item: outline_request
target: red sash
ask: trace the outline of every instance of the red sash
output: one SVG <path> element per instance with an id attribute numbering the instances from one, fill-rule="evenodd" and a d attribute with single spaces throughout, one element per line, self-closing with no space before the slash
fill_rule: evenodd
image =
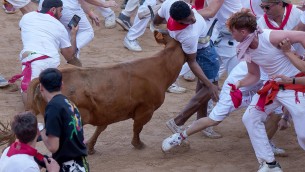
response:
<path id="1" fill-rule="evenodd" d="M 279 84 L 275 82 L 277 81 L 267 81 L 263 87 L 257 92 L 260 96 L 256 105 L 256 108 L 259 110 L 264 111 L 265 104 L 266 105 L 272 104 L 274 99 L 279 91 L 280 88 L 282 87 L 287 90 L 295 90 L 295 101 L 296 103 L 300 103 L 297 92 L 301 92 L 305 93 L 305 87 L 304 85 L 296 84 Z M 304 73 L 300 73 L 295 76 L 296 77 L 301 77 L 305 76 L 305 74 Z M 270 90 L 270 94 L 269 92 Z"/>
<path id="2" fill-rule="evenodd" d="M 41 161 L 43 161 L 44 156 L 37 151 L 37 150 L 30 146 L 26 144 L 19 142 L 14 142 L 10 147 L 7 153 L 7 156 L 10 157 L 14 155 L 21 154 L 26 154 L 34 157 Z"/>
<path id="3" fill-rule="evenodd" d="M 268 19 L 267 15 L 265 14 L 264 13 L 264 18 L 267 25 L 269 29 L 276 30 L 283 30 L 284 26 L 287 24 L 289 17 L 290 16 L 293 5 L 292 4 L 288 4 L 288 6 L 286 6 L 286 14 L 284 19 L 280 26 L 278 27 L 273 26 Z"/>
<path id="4" fill-rule="evenodd" d="M 43 56 L 41 56 L 29 61 L 28 61 L 21 64 L 26 66 L 25 67 L 21 74 L 18 74 L 12 77 L 9 81 L 9 83 L 13 83 L 18 79 L 22 77 L 23 77 L 23 80 L 21 82 L 21 89 L 24 91 L 26 91 L 31 80 L 32 70 L 31 63 L 35 61 L 45 59 L 50 57 L 45 55 Z"/>

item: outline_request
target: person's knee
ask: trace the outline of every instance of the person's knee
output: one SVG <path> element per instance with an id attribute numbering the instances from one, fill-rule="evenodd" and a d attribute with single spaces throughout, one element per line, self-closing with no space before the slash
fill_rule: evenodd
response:
<path id="1" fill-rule="evenodd" d="M 243 125 L 244 124 L 247 128 L 247 126 L 251 125 L 251 124 L 253 121 L 251 117 L 251 114 L 246 110 L 242 118 Z"/>

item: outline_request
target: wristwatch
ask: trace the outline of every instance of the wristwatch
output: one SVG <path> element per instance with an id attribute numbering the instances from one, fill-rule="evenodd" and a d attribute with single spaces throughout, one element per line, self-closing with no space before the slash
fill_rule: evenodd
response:
<path id="1" fill-rule="evenodd" d="M 37 125 L 40 132 L 44 129 L 44 124 L 42 123 L 38 123 Z"/>

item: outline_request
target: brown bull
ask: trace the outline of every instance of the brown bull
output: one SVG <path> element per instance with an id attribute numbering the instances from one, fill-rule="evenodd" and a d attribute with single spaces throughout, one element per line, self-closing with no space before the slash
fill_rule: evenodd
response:
<path id="1" fill-rule="evenodd" d="M 60 69 L 63 76 L 63 86 L 62 93 L 75 103 L 79 109 L 84 124 L 90 124 L 97 127 L 93 135 L 87 143 L 89 154 L 94 153 L 94 146 L 100 133 L 110 124 L 131 118 L 134 120 L 132 145 L 136 148 L 141 149 L 144 145 L 140 139 L 139 135 L 143 127 L 151 118 L 155 110 L 159 108 L 164 101 L 167 88 L 175 81 L 185 61 L 185 57 L 181 47 L 180 43 L 176 41 L 168 36 L 155 31 L 154 35 L 158 43 L 166 44 L 164 50 L 150 57 L 128 62 L 124 62 L 113 66 L 107 67 L 81 68 L 76 67 Z M 44 114 L 46 103 L 42 98 L 37 87 L 39 81 L 36 79 L 31 82 L 28 92 L 28 109 L 32 110 L 37 114 L 39 113 Z"/>

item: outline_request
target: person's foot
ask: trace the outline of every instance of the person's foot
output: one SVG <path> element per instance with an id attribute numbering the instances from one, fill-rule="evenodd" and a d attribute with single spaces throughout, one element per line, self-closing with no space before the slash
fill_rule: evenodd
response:
<path id="1" fill-rule="evenodd" d="M 110 29 L 114 28 L 116 25 L 116 20 L 115 22 L 116 17 L 114 11 L 111 15 L 105 18 L 105 28 Z"/>
<path id="2" fill-rule="evenodd" d="M 258 171 L 256 172 L 283 172 L 281 168 L 281 167 L 278 162 L 275 162 L 275 165 L 270 165 L 265 162 L 261 164 Z"/>
<path id="3" fill-rule="evenodd" d="M 174 83 L 174 84 L 171 85 L 167 90 L 167 92 L 179 94 L 187 92 L 186 91 L 186 89 L 182 87 L 181 87 Z"/>
<path id="4" fill-rule="evenodd" d="M 17 12 L 15 8 L 14 8 L 12 4 L 11 4 L 5 0 L 3 0 L 3 6 L 2 6 L 6 14 L 13 14 Z"/>
<path id="5" fill-rule="evenodd" d="M 125 36 L 123 43 L 126 48 L 132 51 L 136 51 L 137 52 L 142 51 L 142 49 L 139 44 L 137 40 L 130 40 L 126 37 Z"/>
<path id="6" fill-rule="evenodd" d="M 9 85 L 8 81 L 2 76 L 0 74 L 0 87 L 4 87 L 8 85 Z"/>
<path id="7" fill-rule="evenodd" d="M 183 75 L 183 77 L 186 81 L 190 81 L 191 82 L 195 81 L 196 77 L 195 76 L 191 70 L 188 71 L 188 72 Z"/>
<path id="8" fill-rule="evenodd" d="M 170 119 L 170 120 L 166 122 L 166 126 L 170 129 L 172 133 L 182 133 L 184 129 L 182 126 L 177 126 L 174 120 L 174 118 Z"/>
<path id="9" fill-rule="evenodd" d="M 183 140 L 183 139 L 180 133 L 176 133 L 167 138 L 162 142 L 162 150 L 163 152 L 167 152 L 173 148 L 181 144 Z"/>
<path id="10" fill-rule="evenodd" d="M 205 136 L 212 139 L 217 139 L 222 137 L 222 135 L 218 133 L 213 130 L 213 127 L 207 127 L 207 128 L 202 130 L 202 132 L 204 135 Z"/>
<path id="11" fill-rule="evenodd" d="M 288 156 L 284 149 L 276 147 L 276 145 L 271 141 L 269 141 L 270 145 L 275 156 L 285 157 Z"/>
<path id="12" fill-rule="evenodd" d="M 131 27 L 132 26 L 130 21 L 130 17 L 127 16 L 121 13 L 119 15 L 115 20 L 124 30 L 128 31 Z"/>

